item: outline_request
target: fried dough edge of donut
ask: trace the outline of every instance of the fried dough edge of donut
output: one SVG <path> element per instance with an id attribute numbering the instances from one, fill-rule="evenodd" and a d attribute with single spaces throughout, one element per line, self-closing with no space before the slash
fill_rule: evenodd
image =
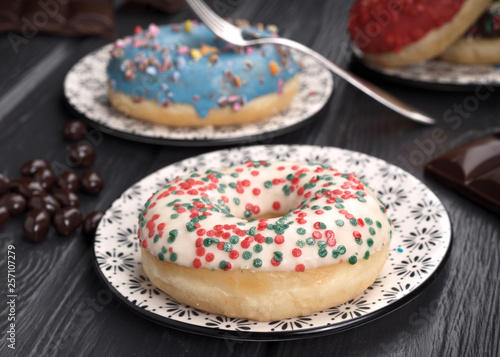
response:
<path id="1" fill-rule="evenodd" d="M 378 251 L 370 256 L 368 260 L 360 259 L 354 265 L 344 262 L 310 269 L 303 272 L 287 271 L 270 271 L 254 272 L 250 270 L 238 270 L 227 271 L 188 267 L 165 261 L 161 261 L 146 249 L 141 248 L 143 267 L 151 282 L 177 301 L 205 311 L 230 317 L 249 319 L 259 321 L 271 321 L 305 315 L 339 305 L 357 296 L 373 283 L 384 266 L 390 251 L 390 244 L 386 244 Z"/>
<path id="2" fill-rule="evenodd" d="M 465 64 L 476 64 L 495 65 L 500 63 L 500 38 L 491 39 L 489 38 L 476 38 L 472 39 L 468 38 L 462 38 L 446 49 L 446 50 L 439 58 L 444 61 Z"/>
<path id="3" fill-rule="evenodd" d="M 253 99 L 244 105 L 236 112 L 229 106 L 221 108 L 211 108 L 206 118 L 200 118 L 193 105 L 187 104 L 174 103 L 165 108 L 152 100 L 143 99 L 139 102 L 135 102 L 131 96 L 118 91 L 111 91 L 108 84 L 108 94 L 112 107 L 125 115 L 151 123 L 176 127 L 188 127 L 219 126 L 243 124 L 253 122 L 262 121 L 284 110 L 292 101 L 298 91 L 300 75 L 298 74 L 285 83 L 281 94 L 273 93 L 266 94 Z"/>
<path id="4" fill-rule="evenodd" d="M 453 19 L 439 28 L 431 30 L 421 39 L 404 47 L 398 52 L 391 52 L 376 54 L 362 53 L 358 49 L 356 52 L 361 53 L 361 57 L 368 62 L 385 67 L 397 67 L 406 66 L 417 62 L 434 58 L 444 52 L 447 48 L 464 34 L 470 26 L 484 11 L 490 5 L 490 0 L 466 0 L 461 8 L 453 18 Z"/>

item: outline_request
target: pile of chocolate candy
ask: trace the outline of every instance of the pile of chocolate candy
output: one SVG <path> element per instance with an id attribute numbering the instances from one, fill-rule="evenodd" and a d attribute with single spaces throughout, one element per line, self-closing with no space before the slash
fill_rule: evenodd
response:
<path id="1" fill-rule="evenodd" d="M 55 175 L 49 162 L 43 159 L 33 159 L 23 164 L 21 168 L 21 177 L 12 180 L 4 174 L 0 172 L 0 228 L 7 222 L 10 216 L 21 214 L 28 210 L 24 222 L 24 234 L 29 242 L 40 242 L 48 233 L 52 223 L 59 234 L 67 236 L 74 232 L 83 223 L 83 233 L 92 236 L 95 232 L 98 224 L 104 212 L 99 210 L 89 213 L 84 220 L 80 207 L 80 200 L 77 194 L 79 190 L 90 195 L 98 195 L 104 186 L 104 180 L 98 172 L 90 168 L 96 159 L 96 153 L 88 142 L 82 141 L 69 148 L 69 159 L 74 166 L 84 168 L 80 176 L 73 170 L 68 168 Z M 85 123 L 77 120 L 73 120 L 66 123 L 63 129 L 63 134 L 66 139 L 76 141 L 83 139 L 87 131 Z"/>

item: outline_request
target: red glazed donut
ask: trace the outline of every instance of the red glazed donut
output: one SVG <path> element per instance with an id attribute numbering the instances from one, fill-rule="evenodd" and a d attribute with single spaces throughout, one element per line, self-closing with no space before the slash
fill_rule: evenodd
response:
<path id="1" fill-rule="evenodd" d="M 355 47 L 355 51 L 366 61 L 383 66 L 404 66 L 419 61 L 436 57 L 461 36 L 489 5 L 489 0 L 357 0 L 351 8 L 348 29 L 352 41 Z"/>

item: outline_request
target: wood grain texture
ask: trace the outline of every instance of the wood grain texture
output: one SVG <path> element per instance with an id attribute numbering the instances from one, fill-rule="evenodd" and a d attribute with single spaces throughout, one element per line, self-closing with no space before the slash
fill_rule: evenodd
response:
<path id="1" fill-rule="evenodd" d="M 500 88 L 496 88 L 489 98 L 480 102 L 477 110 L 454 122 L 446 121 L 445 112 L 464 102 L 471 92 L 438 92 L 403 86 L 375 79 L 376 84 L 434 115 L 439 121 L 434 127 L 424 127 L 404 119 L 335 77 L 335 91 L 330 101 L 313 122 L 300 130 L 262 142 L 266 144 L 307 144 L 335 146 L 363 152 L 386 160 L 407 170 L 425 182 L 440 198 L 450 214 L 454 235 L 452 251 L 444 268 L 420 295 L 389 315 L 342 333 L 304 340 L 276 342 L 238 342 L 200 336 L 159 326 L 135 314 L 111 297 L 95 273 L 92 265 L 91 242 L 79 232 L 67 237 L 58 236 L 53 229 L 43 243 L 35 245 L 26 242 L 22 234 L 22 217 L 14 217 L 0 231 L 0 276 L 6 277 L 7 244 L 16 245 L 18 291 L 16 352 L 8 348 L 4 333 L 0 337 L 0 356 L 132 356 L 155 355 L 184 356 L 323 356 L 350 355 L 397 356 L 500 356 L 500 221 L 497 216 L 423 176 L 423 162 L 407 165 L 412 153 L 421 150 L 419 143 L 432 139 L 433 130 L 443 130 L 447 139 L 431 147 L 423 156 L 426 161 L 458 145 L 500 129 Z M 23 162 L 34 157 L 40 157 L 65 166 L 67 142 L 62 139 L 61 127 L 72 116 L 65 106 L 62 97 L 62 84 L 66 73 L 82 56 L 106 43 L 99 38 L 61 39 L 48 36 L 36 36 L 14 53 L 5 35 L 0 35 L 0 104 L 0 170 L 15 178 Z M 346 1 L 257 0 L 229 2 L 240 3 L 233 16 L 278 25 L 283 35 L 306 44 L 344 67 L 349 67 L 350 56 L 346 31 L 347 14 L 351 3 Z M 98 156 L 95 166 L 107 182 L 104 191 L 97 197 L 82 196 L 82 210 L 86 214 L 95 209 L 105 209 L 127 188 L 138 180 L 164 166 L 195 155 L 223 148 L 175 148 L 135 143 L 104 134 L 96 149 Z M 117 11 L 117 28 L 120 36 L 131 33 L 136 23 L 146 27 L 150 22 L 162 23 L 180 21 L 193 16 L 187 11 L 168 16 L 154 10 L 128 6 Z M 7 310 L 0 310 L 0 331 L 7 330 Z M 0 304 L 6 299 L 6 280 L 0 282 Z"/>

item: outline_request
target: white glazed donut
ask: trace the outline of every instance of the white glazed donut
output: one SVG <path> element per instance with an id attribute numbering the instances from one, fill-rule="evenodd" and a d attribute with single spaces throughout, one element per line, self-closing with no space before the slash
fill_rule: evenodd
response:
<path id="1" fill-rule="evenodd" d="M 334 169 L 320 165 L 282 161 L 276 162 L 251 161 L 243 165 L 194 173 L 172 180 L 162 189 L 152 195 L 139 217 L 139 238 L 141 242 L 144 269 L 152 282 L 178 301 L 211 312 L 235 317 L 266 321 L 304 315 L 343 303 L 361 293 L 376 279 L 388 256 L 393 227 L 383 205 L 369 188 L 352 174 L 343 174 Z"/>

